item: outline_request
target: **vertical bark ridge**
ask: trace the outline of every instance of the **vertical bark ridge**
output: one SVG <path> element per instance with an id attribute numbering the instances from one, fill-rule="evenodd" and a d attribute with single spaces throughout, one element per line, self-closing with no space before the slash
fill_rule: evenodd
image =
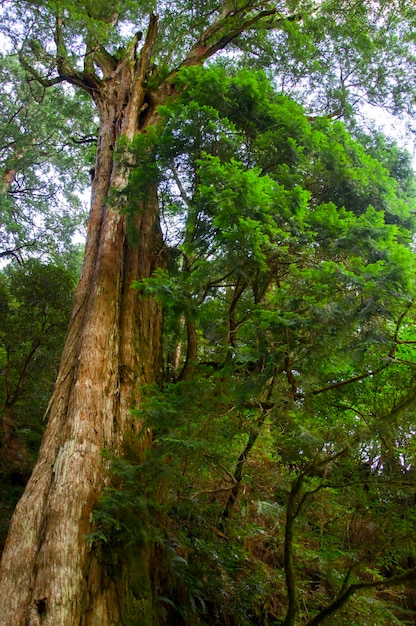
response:
<path id="1" fill-rule="evenodd" d="M 84 265 L 53 397 L 50 405 L 49 422 L 37 463 L 24 495 L 16 509 L 9 536 L 14 540 L 6 543 L 0 573 L 7 581 L 2 586 L 0 626 L 77 626 L 83 624 L 107 625 L 121 623 L 122 586 L 129 585 L 124 567 L 117 582 L 104 572 L 95 555 L 90 555 L 85 536 L 92 530 L 90 516 L 105 482 L 100 454 L 103 447 L 120 448 L 123 431 L 131 420 L 130 409 L 139 402 L 139 383 L 152 382 L 159 366 L 160 356 L 149 358 L 154 349 L 159 350 L 161 315 L 158 305 L 139 296 L 130 286 L 133 280 L 150 275 L 157 257 L 159 240 L 157 196 L 156 191 L 137 218 L 137 226 L 140 230 L 140 245 L 135 249 L 126 240 L 125 216 L 107 205 L 109 185 L 122 187 L 126 180 L 122 171 L 114 169 L 113 152 L 117 138 L 117 127 L 129 132 L 134 121 L 134 112 L 120 109 L 120 82 L 114 86 L 113 105 L 101 113 L 101 128 Z M 129 119 L 120 122 L 120 114 L 129 115 Z"/>

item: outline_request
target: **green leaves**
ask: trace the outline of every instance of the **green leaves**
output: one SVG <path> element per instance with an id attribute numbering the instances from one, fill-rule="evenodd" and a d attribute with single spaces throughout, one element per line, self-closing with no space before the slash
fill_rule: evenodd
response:
<path id="1" fill-rule="evenodd" d="M 15 427 L 39 430 L 58 363 L 71 308 L 76 276 L 71 270 L 57 265 L 47 265 L 32 259 L 23 266 L 10 266 L 1 273 L 0 307 L 3 313 L 0 317 L 0 339 L 3 357 L 1 362 L 2 400 L 2 409 L 14 412 Z"/>
<path id="2" fill-rule="evenodd" d="M 354 129 L 352 104 L 364 99 L 410 113 L 414 107 L 414 42 L 405 20 L 414 20 L 413 12 L 394 3 L 326 1 L 248 2 L 96 2 L 72 0 L 60 3 L 15 4 L 5 31 L 30 77 L 29 90 L 13 91 L 14 83 L 25 84 L 17 69 L 4 64 L 3 128 L 1 149 L 3 246 L 15 258 L 28 243 L 48 252 L 70 241 L 77 198 L 74 189 L 85 160 L 94 158 L 93 149 L 80 156 L 69 139 L 76 125 L 76 137 L 95 136 L 93 113 L 70 90 L 81 86 L 93 99 L 106 122 L 110 92 L 123 94 L 115 104 L 111 127 L 101 129 L 100 144 L 111 143 L 136 95 L 139 101 L 136 121 L 129 118 L 128 127 L 144 130 L 131 141 L 120 140 L 115 169 L 109 145 L 108 163 L 97 188 L 105 194 L 111 171 L 129 184 L 110 193 L 109 205 L 124 210 L 129 237 L 124 246 L 140 246 L 131 225 L 157 185 L 163 220 L 166 266 L 138 284 L 141 298 L 158 298 L 164 306 L 165 374 L 162 389 L 151 390 L 140 415 L 154 434 L 154 448 L 145 458 L 127 441 L 124 459 L 111 458 L 114 484 L 101 501 L 96 539 L 122 547 L 157 545 L 165 557 L 171 545 L 179 546 L 175 562 L 192 563 L 192 572 L 170 586 L 156 566 L 155 587 L 163 588 L 164 621 L 179 622 L 179 602 L 186 596 L 192 609 L 180 618 L 202 623 L 206 606 L 212 623 L 240 624 L 281 622 L 286 599 L 290 608 L 285 626 L 306 618 L 295 600 L 300 588 L 311 614 L 341 594 L 350 577 L 382 576 L 384 567 L 403 567 L 413 516 L 406 513 L 407 483 L 414 458 L 411 418 L 414 400 L 413 333 L 414 260 L 411 246 L 414 224 L 414 181 L 407 161 L 391 144 L 355 133 L 358 140 L 330 118 L 344 115 Z M 31 367 L 35 357 L 54 368 L 42 346 L 55 352 L 73 283 L 58 269 L 32 263 L 5 276 L 0 294 L 4 342 L 0 355 L 7 409 L 22 400 L 23 381 L 44 398 Z M 73 86 L 45 98 L 45 88 L 65 80 Z M 195 67 L 222 51 L 222 66 Z M 389 537 L 396 532 L 400 539 L 390 560 Z M 147 127 L 159 102 L 160 126 Z M 286 94 L 298 94 L 313 118 Z M 51 232 L 50 244 L 36 246 L 46 230 Z M 281 568 L 286 568 L 287 598 L 283 595 Z M 53 239 L 57 222 L 64 226 L 61 238 Z M 367 518 L 373 526 L 375 542 L 371 542 Z M 18 418 L 27 425 L 27 406 Z M 381 558 L 372 543 L 384 546 Z M 405 517 L 392 515 L 397 505 Z M 180 595 L 188 584 L 194 592 Z M 264 71 L 251 72 L 254 63 Z M 378 520 L 388 515 L 385 527 Z"/>
<path id="3" fill-rule="evenodd" d="M 195 580 L 205 576 L 204 601 L 219 624 L 230 618 L 223 601 L 215 599 L 221 592 L 238 604 L 241 580 L 249 599 L 238 614 L 239 623 L 252 623 L 254 614 L 280 620 L 289 605 L 287 623 L 294 624 L 308 618 L 293 598 L 301 592 L 307 599 L 311 624 L 352 579 L 359 590 L 370 574 L 382 579 L 386 568 L 404 568 L 406 550 L 415 549 L 409 533 L 414 515 L 406 512 L 414 453 L 412 440 L 414 399 L 413 308 L 415 264 L 411 243 L 414 205 L 413 180 L 405 157 L 393 150 L 390 158 L 381 139 L 353 139 L 342 124 L 324 119 L 309 120 L 297 104 L 273 91 L 263 74 L 229 73 L 211 66 L 206 70 L 189 68 L 177 75 L 183 94 L 160 110 L 167 124 L 152 143 L 169 250 L 167 268 L 138 284 L 143 297 L 156 297 L 163 303 L 165 319 L 165 380 L 163 389 L 150 391 L 140 416 L 154 434 L 154 448 L 148 460 L 165 468 L 164 524 L 191 556 L 186 584 L 195 589 Z M 340 619 L 366 614 L 367 604 L 358 599 L 339 609 Z M 270 604 L 259 609 L 259 588 Z M 290 581 L 283 596 L 282 567 Z M 389 536 L 398 532 L 392 558 Z M 221 584 L 209 574 L 221 568 Z M 377 603 L 377 616 L 390 614 Z"/>
<path id="4" fill-rule="evenodd" d="M 0 272 L 0 485 L 3 516 L 3 521 L 0 527 L 0 542 L 3 546 L 9 519 L 35 462 L 45 427 L 45 415 L 61 355 L 62 347 L 69 319 L 77 275 L 72 269 L 55 264 L 45 264 L 33 259 L 22 265 L 10 264 Z M 67 266 L 72 265 L 67 258 Z"/>
<path id="5" fill-rule="evenodd" d="M 0 97 L 2 121 L 0 135 L 0 257 L 24 259 L 32 253 L 53 255 L 71 248 L 71 239 L 85 217 L 80 196 L 87 184 L 87 151 L 91 144 L 75 143 L 86 135 L 94 135 L 97 130 L 88 116 L 92 113 L 89 104 L 81 97 L 58 87 L 46 93 L 43 87 L 27 82 L 23 71 L 11 56 L 0 58 L 0 77 L 4 88 Z"/>

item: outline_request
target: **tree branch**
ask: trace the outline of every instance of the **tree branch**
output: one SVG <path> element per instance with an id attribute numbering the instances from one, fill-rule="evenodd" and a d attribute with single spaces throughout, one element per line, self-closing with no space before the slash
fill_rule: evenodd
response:
<path id="1" fill-rule="evenodd" d="M 220 530 L 223 531 L 227 522 L 228 522 L 233 508 L 238 496 L 243 476 L 243 471 L 245 463 L 249 454 L 256 442 L 266 417 L 264 413 L 259 419 L 256 424 L 249 434 L 248 440 L 244 448 L 240 454 L 237 461 L 233 477 L 233 485 L 230 489 L 230 493 L 222 514 L 219 525 Z"/>
<path id="2" fill-rule="evenodd" d="M 97 63 L 97 64 L 103 72 L 104 76 L 108 76 L 112 74 L 116 69 L 118 65 L 116 58 L 111 55 L 102 45 L 98 45 L 96 49 L 93 56 L 93 61 Z"/>
<path id="3" fill-rule="evenodd" d="M 184 187 L 179 175 L 179 173 L 174 161 L 172 161 L 171 166 L 171 168 L 175 182 L 178 187 L 180 194 L 181 197 L 187 207 L 189 208 L 193 205 L 192 204 L 191 198 L 189 198 Z"/>
<path id="4" fill-rule="evenodd" d="M 350 379 L 345 380 L 333 383 L 327 386 L 313 391 L 306 394 L 305 393 L 305 397 L 317 395 L 333 389 L 340 388 L 342 387 L 375 375 L 379 373 L 388 367 L 389 367 L 390 363 L 386 363 L 378 369 L 359 375 Z"/>
<path id="5" fill-rule="evenodd" d="M 158 32 L 158 17 L 153 13 L 151 13 L 148 29 L 146 35 L 145 41 L 141 50 L 136 69 L 136 73 L 135 84 L 143 84 L 145 80 L 149 67 L 150 62 Z M 136 43 L 136 47 L 139 40 L 137 37 Z"/>
<path id="6" fill-rule="evenodd" d="M 213 55 L 220 50 L 224 48 L 244 32 L 248 31 L 261 22 L 269 30 L 282 28 L 285 23 L 289 21 L 293 22 L 302 19 L 302 15 L 293 15 L 285 17 L 276 9 L 267 9 L 260 11 L 255 15 L 247 19 L 238 25 L 233 25 L 241 15 L 247 13 L 253 8 L 249 3 L 244 7 L 237 10 L 230 10 L 225 8 L 226 4 L 224 2 L 223 9 L 220 15 L 201 35 L 190 51 L 181 66 L 188 66 L 197 65 Z M 216 35 L 220 37 L 217 40 L 209 43 Z M 227 21 L 230 25 L 230 29 L 226 32 Z"/>
<path id="7" fill-rule="evenodd" d="M 56 20 L 55 33 L 54 37 L 56 46 L 56 60 L 58 73 L 61 80 L 65 80 L 70 83 L 80 87 L 91 95 L 101 88 L 102 82 L 93 71 L 83 72 L 76 70 L 70 62 L 68 52 L 65 45 L 62 29 L 63 21 L 61 17 L 57 16 Z"/>
<path id="8" fill-rule="evenodd" d="M 416 568 L 413 568 L 402 573 L 380 581 L 363 581 L 349 585 L 335 600 L 322 610 L 314 617 L 307 622 L 305 626 L 316 626 L 329 616 L 344 606 L 347 601 L 353 594 L 362 589 L 368 589 L 380 587 L 387 587 L 396 586 L 408 581 L 416 579 Z"/>
<path id="9" fill-rule="evenodd" d="M 41 344 L 40 338 L 37 338 L 32 347 L 23 364 L 16 387 L 13 394 L 11 399 L 8 394 L 5 406 L 8 408 L 10 408 L 15 404 L 19 398 L 21 393 L 26 375 L 30 364 L 37 350 Z M 8 347 L 7 357 L 8 355 L 8 368 L 9 366 L 10 351 Z"/>
<path id="10" fill-rule="evenodd" d="M 71 137 L 71 141 L 77 145 L 81 145 L 91 143 L 97 143 L 98 139 L 96 135 L 86 135 L 86 136 L 79 138 L 79 139 L 75 137 Z"/>
<path id="11" fill-rule="evenodd" d="M 29 74 L 41 85 L 46 88 L 55 85 L 64 81 L 66 79 L 61 75 L 51 78 L 45 78 L 24 58 L 22 50 L 19 50 L 18 57 L 20 62 L 25 71 Z"/>
<path id="12" fill-rule="evenodd" d="M 317 395 L 333 389 L 342 387 L 375 375 L 388 368 L 392 362 L 397 362 L 403 364 L 414 366 L 416 363 L 399 359 L 395 355 L 396 348 L 398 343 L 398 335 L 400 328 L 402 322 L 411 307 L 414 303 L 410 302 L 406 307 L 404 311 L 398 317 L 396 324 L 393 342 L 387 356 L 387 362 L 383 365 L 375 370 L 362 374 L 347 380 L 336 382 L 324 387 L 305 394 L 305 397 Z"/>

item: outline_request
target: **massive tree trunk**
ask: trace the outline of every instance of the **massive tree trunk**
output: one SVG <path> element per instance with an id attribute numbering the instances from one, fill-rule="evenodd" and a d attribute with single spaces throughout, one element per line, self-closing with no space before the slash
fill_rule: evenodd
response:
<path id="1" fill-rule="evenodd" d="M 136 219 L 138 245 L 129 244 L 126 233 L 126 218 L 118 208 L 109 204 L 108 193 L 111 187 L 121 190 L 127 182 L 127 174 L 113 158 L 117 139 L 123 134 L 129 139 L 155 121 L 154 103 L 145 100 L 148 95 L 128 63 L 123 63 L 93 96 L 100 115 L 100 130 L 85 258 L 60 369 L 50 407 L 48 425 L 35 469 L 14 515 L 0 570 L 0 626 L 50 626 L 105 625 L 126 623 L 129 576 L 127 565 L 121 564 L 115 578 L 107 572 L 85 538 L 91 531 L 91 515 L 106 481 L 100 454 L 104 447 L 119 451 L 125 430 L 136 431 L 140 424 L 130 415 L 130 409 L 140 401 L 140 385 L 158 380 L 161 370 L 161 310 L 155 301 L 141 299 L 140 294 L 130 287 L 133 281 L 150 275 L 157 264 L 162 245 L 160 233 L 156 190 L 150 191 L 143 206 L 138 206 Z M 137 623 L 150 624 L 147 553 L 145 549 L 141 556 L 143 571 L 143 590 L 136 591 L 135 604 Z"/>
<path id="2" fill-rule="evenodd" d="M 130 409 L 140 402 L 140 385 L 158 380 L 161 370 L 161 312 L 156 301 L 143 299 L 131 286 L 133 281 L 150 275 L 159 262 L 162 243 L 160 231 L 156 189 L 151 189 L 135 216 L 137 247 L 129 242 L 120 197 L 114 194 L 113 207 L 109 202 L 109 189 L 122 190 L 128 182 L 128 172 L 114 156 L 117 141 L 122 135 L 128 140 L 157 122 L 156 106 L 175 91 L 171 81 L 179 67 L 199 65 L 255 25 L 263 23 L 269 28 L 281 28 L 286 23 L 277 8 L 254 11 L 251 2 L 235 12 L 233 3 L 223 2 L 218 5 L 219 13 L 204 28 L 178 66 L 154 88 L 149 88 L 152 73 L 151 60 L 157 36 L 157 18 L 151 14 L 145 40 L 139 53 L 140 32 L 113 57 L 97 40 L 94 28 L 85 35 L 84 70 L 73 64 L 65 42 L 65 14 L 57 7 L 55 39 L 57 76 L 43 79 L 36 67 L 31 66 L 22 53 L 19 57 L 26 71 L 45 88 L 63 80 L 86 91 L 95 102 L 100 116 L 100 133 L 92 193 L 92 202 L 84 264 L 59 372 L 49 412 L 49 421 L 36 466 L 13 518 L 0 569 L 0 626 L 105 626 L 134 623 L 146 626 L 152 623 L 149 576 L 149 550 L 145 548 L 135 561 L 142 565 L 142 572 L 135 570 L 133 582 L 126 557 L 115 574 L 107 571 L 85 538 L 92 531 L 91 514 L 105 485 L 105 475 L 100 457 L 102 449 L 120 450 L 125 431 L 137 431 L 139 424 L 131 417 Z M 111 29 L 117 19 L 116 13 L 108 17 L 104 11 L 99 30 Z M 194 357 L 196 337 L 191 332 L 188 361 Z M 45 47 L 44 52 L 49 72 L 50 49 Z M 8 183 L 7 177 L 0 186 Z"/>

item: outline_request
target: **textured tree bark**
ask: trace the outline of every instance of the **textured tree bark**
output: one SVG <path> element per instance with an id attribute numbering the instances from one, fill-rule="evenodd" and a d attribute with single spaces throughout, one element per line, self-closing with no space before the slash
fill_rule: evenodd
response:
<path id="1" fill-rule="evenodd" d="M 0 626 L 63 626 L 124 624 L 130 591 L 128 563 L 122 564 L 116 577 L 107 572 L 86 540 L 86 535 L 91 532 L 91 514 L 105 483 L 101 454 L 103 448 L 119 450 L 125 430 L 136 431 L 139 426 L 129 410 L 140 402 L 140 384 L 158 381 L 161 371 L 161 312 L 155 300 L 142 300 L 139 293 L 131 288 L 132 281 L 150 276 L 160 257 L 161 241 L 156 190 L 150 192 L 145 206 L 139 207 L 136 220 L 139 245 L 130 245 L 126 233 L 126 218 L 116 207 L 108 204 L 109 187 L 123 188 L 127 182 L 127 173 L 114 160 L 114 149 L 118 138 L 123 134 L 129 139 L 155 121 L 154 107 L 149 106 L 146 117 L 140 115 L 147 95 L 139 83 L 133 84 L 129 65 L 125 64 L 95 97 L 101 121 L 85 258 L 57 381 L 50 405 L 49 420 L 37 463 L 24 495 L 16 508 L 0 568 Z M 138 589 L 136 601 L 137 619 L 143 610 L 143 626 L 149 623 L 149 553 L 142 554 L 143 593 Z"/>

